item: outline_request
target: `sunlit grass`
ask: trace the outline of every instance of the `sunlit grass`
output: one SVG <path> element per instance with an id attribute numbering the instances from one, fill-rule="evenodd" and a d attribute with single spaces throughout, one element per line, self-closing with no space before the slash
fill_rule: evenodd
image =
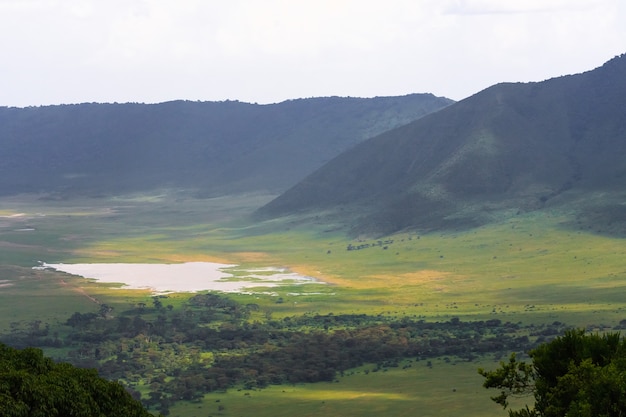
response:
<path id="1" fill-rule="evenodd" d="M 207 395 L 201 403 L 181 403 L 171 409 L 171 416 L 199 417 L 209 415 L 240 416 L 251 415 L 263 417 L 303 415 L 312 417 L 333 416 L 432 416 L 462 415 L 467 416 L 503 416 L 503 411 L 489 399 L 490 393 L 482 388 L 482 378 L 477 372 L 478 367 L 495 368 L 497 362 L 489 360 L 463 362 L 450 358 L 449 363 L 440 358 L 432 361 L 432 368 L 427 367 L 427 361 L 413 361 L 401 363 L 399 367 L 373 372 L 374 366 L 365 366 L 354 370 L 335 382 L 295 385 L 274 386 L 261 390 L 250 391 L 242 390 L 231 390 L 226 393 L 214 393 Z"/>
<path id="2" fill-rule="evenodd" d="M 204 261 L 238 264 L 245 268 L 266 267 L 286 267 L 295 272 L 317 278 L 327 284 L 324 288 L 303 290 L 290 287 L 275 289 L 285 302 L 278 305 L 274 296 L 252 296 L 254 302 L 272 310 L 279 316 L 306 312 L 392 314 L 437 319 L 455 316 L 480 319 L 494 316 L 519 321 L 568 321 L 577 326 L 622 320 L 626 303 L 622 296 L 626 287 L 626 244 L 624 240 L 563 228 L 566 217 L 558 213 L 545 212 L 515 216 L 497 223 L 466 231 L 427 234 L 407 233 L 376 239 L 351 240 L 341 233 L 324 231 L 321 227 L 302 225 L 295 219 L 257 223 L 245 219 L 259 197 L 172 202 L 160 196 L 98 201 L 99 206 L 90 208 L 87 202 L 48 207 L 39 202 L 16 206 L 10 210 L 26 214 L 15 221 L 36 228 L 34 232 L 20 233 L 7 226 L 2 234 L 6 249 L 2 254 L 2 262 L 9 263 L 12 257 L 25 267 L 39 259 L 49 262 L 143 262 L 160 263 Z M 369 248 L 347 251 L 348 245 L 358 246 L 369 243 Z M 324 294 L 290 296 L 289 294 L 307 291 Z M 245 203 L 243 208 L 230 209 L 241 202 Z"/>

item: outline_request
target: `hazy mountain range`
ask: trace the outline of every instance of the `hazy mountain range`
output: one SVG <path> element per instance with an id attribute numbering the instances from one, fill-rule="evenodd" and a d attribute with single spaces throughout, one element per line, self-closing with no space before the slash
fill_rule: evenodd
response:
<path id="1" fill-rule="evenodd" d="M 88 104 L 24 108 L 0 108 L 0 194 L 31 192 L 55 193 L 61 196 L 111 194 L 165 187 L 189 188 L 202 196 L 258 191 L 284 193 L 255 213 L 261 220 L 294 214 L 344 222 L 352 234 L 387 234 L 407 229 L 429 230 L 470 228 L 510 215 L 547 208 L 570 214 L 570 226 L 621 235 L 626 232 L 626 57 L 621 54 L 595 70 L 533 83 L 501 83 L 459 102 L 426 94 L 366 99 L 330 97 L 293 100 L 268 106 L 236 102 L 171 102 L 159 104 Z"/>
<path id="2" fill-rule="evenodd" d="M 556 207 L 571 211 L 581 226 L 598 228 L 599 232 L 626 233 L 626 204 L 623 198 L 626 187 L 626 55 L 622 55 L 591 71 L 535 83 L 506 83 L 495 85 L 468 98 L 406 125 L 384 133 L 343 153 L 260 210 L 259 216 L 274 217 L 292 213 L 332 213 L 350 223 L 353 233 L 385 234 L 407 229 L 467 228 L 488 222 L 505 213 Z"/>
<path id="3" fill-rule="evenodd" d="M 83 104 L 22 108 L 0 108 L 0 195 L 28 192 L 37 192 L 60 196 L 111 194 L 165 187 L 189 188 L 203 195 L 210 195 L 258 191 L 278 193 L 293 185 L 339 153 L 366 139 L 451 104 L 452 100 L 427 94 L 413 94 L 400 97 L 381 97 L 368 99 L 331 97 L 293 100 L 271 105 L 258 105 L 233 101 L 217 102 L 198 102 L 180 101 L 157 104 Z"/>

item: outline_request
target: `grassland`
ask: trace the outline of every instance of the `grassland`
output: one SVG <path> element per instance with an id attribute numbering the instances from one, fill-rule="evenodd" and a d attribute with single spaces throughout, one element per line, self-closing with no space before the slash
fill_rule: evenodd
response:
<path id="1" fill-rule="evenodd" d="M 64 274 L 31 270 L 39 260 L 49 262 L 173 262 L 201 260 L 240 264 L 247 267 L 283 266 L 300 273 L 318 278 L 323 284 L 274 288 L 275 296 L 264 294 L 240 294 L 231 296 L 238 301 L 258 304 L 275 318 L 302 313 L 361 313 L 416 317 L 435 321 L 458 317 L 464 320 L 495 318 L 511 322 L 544 323 L 559 321 L 578 327 L 614 326 L 626 317 L 626 241 L 564 226 L 573 223 L 566 213 L 544 211 L 507 217 L 497 223 L 466 231 L 422 234 L 414 232 L 379 238 L 349 239 L 339 230 L 294 218 L 253 224 L 246 215 L 272 196 L 256 195 L 233 198 L 201 199 L 167 193 L 66 201 L 41 200 L 31 196 L 4 198 L 0 203 L 0 330 L 9 331 L 13 322 L 43 319 L 48 322 L 61 321 L 74 311 L 93 311 L 99 302 L 122 308 L 149 300 L 149 292 L 121 290 Z M 481 388 L 476 363 L 442 363 L 430 369 L 419 363 L 408 369 L 346 376 L 338 383 L 269 388 L 263 391 L 210 394 L 203 403 L 172 407 L 172 415 L 340 415 L 449 415 L 462 409 L 465 415 L 503 415 Z M 186 297 L 182 294 L 170 297 L 169 302 L 175 304 Z M 362 249 L 347 250 L 349 245 Z"/>
<path id="2" fill-rule="evenodd" d="M 475 370 L 480 366 L 492 366 L 491 361 L 471 362 L 457 362 L 451 357 L 447 363 L 444 359 L 432 361 L 432 368 L 426 367 L 427 361 L 413 361 L 387 371 L 371 372 L 374 367 L 368 366 L 355 369 L 353 374 L 338 378 L 336 382 L 271 387 L 256 391 L 235 390 L 207 395 L 202 403 L 187 403 L 171 408 L 171 416 L 199 417 L 208 415 L 273 417 L 306 416 L 350 416 L 375 417 L 383 415 L 392 416 L 416 416 L 433 417 L 455 415 L 478 416 L 496 416 L 504 414 L 500 408 L 491 401 L 483 388 L 481 378 Z"/>

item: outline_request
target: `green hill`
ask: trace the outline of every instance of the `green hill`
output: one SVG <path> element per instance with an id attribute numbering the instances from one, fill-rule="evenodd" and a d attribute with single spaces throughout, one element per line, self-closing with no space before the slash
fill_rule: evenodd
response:
<path id="1" fill-rule="evenodd" d="M 509 212 L 525 211 L 557 206 L 574 211 L 580 224 L 620 221 L 619 233 L 625 232 L 626 210 L 617 196 L 624 191 L 626 173 L 626 55 L 621 55 L 592 71 L 535 83 L 512 83 L 498 84 L 437 112 L 371 139 L 340 155 L 257 212 L 263 218 L 296 213 L 332 213 L 350 224 L 354 234 L 386 234 L 405 229 L 427 230 L 465 228 L 483 224 Z"/>
<path id="2" fill-rule="evenodd" d="M 226 194 L 260 190 L 274 192 L 283 191 L 341 152 L 366 139 L 448 105 L 453 101 L 428 94 L 413 94 L 400 97 L 380 97 L 368 99 L 331 97 L 294 100 L 270 105 L 258 105 L 233 101 L 219 102 L 196 102 L 180 101 L 157 104 L 86 104 L 20 108 L 0 108 L 0 195 L 33 192 L 55 193 L 62 196 L 79 194 L 94 195 L 170 187 L 193 189 L 204 195 Z"/>

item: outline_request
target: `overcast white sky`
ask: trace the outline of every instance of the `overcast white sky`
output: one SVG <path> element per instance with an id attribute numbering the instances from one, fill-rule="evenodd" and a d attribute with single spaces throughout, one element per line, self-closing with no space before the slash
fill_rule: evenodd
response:
<path id="1" fill-rule="evenodd" d="M 21 106 L 89 102 L 159 102 L 177 99 L 210 101 L 227 99 L 263 103 L 279 102 L 287 99 L 333 95 L 367 97 L 427 92 L 460 100 L 496 83 L 506 81 L 536 81 L 595 68 L 615 56 L 626 52 L 626 1 L 622 0 L 0 0 L 0 106 Z"/>

